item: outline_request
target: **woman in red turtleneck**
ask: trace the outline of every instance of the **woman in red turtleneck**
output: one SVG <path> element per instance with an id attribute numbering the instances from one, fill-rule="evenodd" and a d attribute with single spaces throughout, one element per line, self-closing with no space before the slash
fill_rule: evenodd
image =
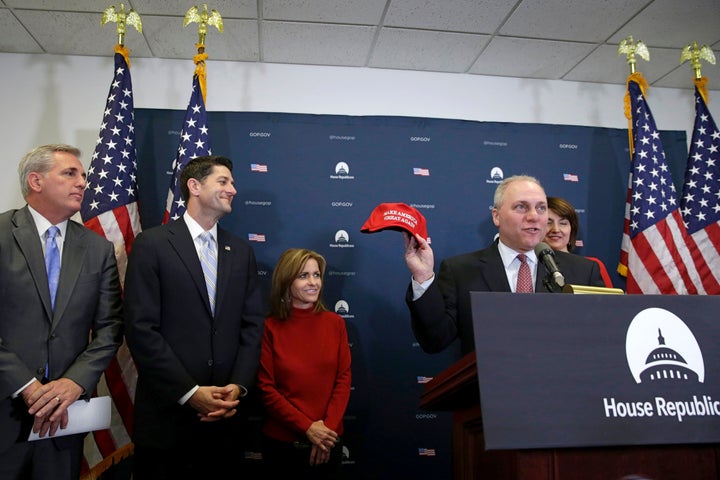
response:
<path id="1" fill-rule="evenodd" d="M 343 417 L 349 400 L 351 381 L 351 357 L 344 319 L 324 306 L 321 299 L 322 284 L 326 263 L 323 256 L 312 250 L 293 248 L 287 250 L 280 256 L 273 273 L 270 297 L 270 313 L 266 318 L 258 380 L 258 387 L 265 412 L 261 431 L 263 435 L 263 461 L 268 474 L 274 474 L 276 478 L 338 478 L 342 456 Z"/>

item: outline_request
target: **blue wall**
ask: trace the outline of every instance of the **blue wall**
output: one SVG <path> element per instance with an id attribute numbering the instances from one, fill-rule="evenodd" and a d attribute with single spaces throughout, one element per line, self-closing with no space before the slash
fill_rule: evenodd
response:
<path id="1" fill-rule="evenodd" d="M 549 195 L 565 197 L 577 208 L 580 218 L 580 254 L 599 257 L 608 267 L 616 287 L 624 288 L 624 279 L 615 273 L 619 254 L 630 160 L 626 130 L 575 126 L 521 124 L 400 117 L 319 115 L 244 112 L 207 112 L 213 152 L 233 159 L 236 194 L 232 214 L 220 220 L 224 227 L 247 239 L 249 234 L 264 235 L 265 241 L 252 242 L 267 293 L 275 260 L 288 247 L 307 247 L 321 252 L 328 261 L 323 299 L 329 308 L 344 306 L 353 357 L 353 388 L 346 418 L 347 469 L 357 478 L 451 478 L 451 413 L 419 411 L 418 402 L 423 386 L 421 378 L 433 377 L 460 356 L 457 347 L 437 355 L 424 354 L 413 338 L 404 296 L 410 277 L 404 262 L 402 234 L 390 230 L 366 235 L 359 230 L 375 206 L 383 202 L 404 202 L 414 206 L 426 217 L 437 264 L 444 257 L 486 247 L 497 233 L 490 216 L 493 192 L 500 178 L 524 172 L 539 177 Z M 184 111 L 135 109 L 141 222 L 145 229 L 161 222 Z M 679 192 L 688 155 L 685 131 L 662 132 L 662 140 Z M 267 166 L 267 172 L 252 171 L 251 163 Z M 434 450 L 435 455 L 420 455 L 421 449 Z M 428 169 L 429 175 L 415 175 L 417 169 Z"/>

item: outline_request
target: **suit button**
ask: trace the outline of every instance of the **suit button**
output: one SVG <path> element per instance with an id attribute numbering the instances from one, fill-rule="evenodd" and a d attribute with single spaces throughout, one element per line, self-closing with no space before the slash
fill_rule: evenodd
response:
<path id="1" fill-rule="evenodd" d="M 36 374 L 40 375 L 44 375 L 45 371 L 44 367 L 40 367 L 36 369 Z"/>
<path id="2" fill-rule="evenodd" d="M 214 363 L 212 359 L 211 359 L 207 361 L 207 365 L 209 366 L 213 366 L 213 362 Z"/>

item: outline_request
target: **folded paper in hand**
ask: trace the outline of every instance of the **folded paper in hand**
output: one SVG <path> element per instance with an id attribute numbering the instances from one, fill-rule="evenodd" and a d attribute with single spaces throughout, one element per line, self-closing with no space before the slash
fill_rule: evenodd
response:
<path id="1" fill-rule="evenodd" d="M 109 428 L 111 419 L 111 404 L 109 396 L 91 398 L 90 401 L 83 400 L 79 400 L 70 405 L 67 410 L 68 414 L 68 424 L 65 429 L 59 428 L 53 436 L 47 435 L 41 437 L 36 433 L 31 430 L 28 441 L 40 440 L 74 434 L 104 429 Z"/>

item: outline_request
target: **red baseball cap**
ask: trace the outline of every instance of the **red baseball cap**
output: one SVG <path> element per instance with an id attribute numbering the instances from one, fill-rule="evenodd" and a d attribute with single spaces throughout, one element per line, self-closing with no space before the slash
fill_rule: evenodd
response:
<path id="1" fill-rule="evenodd" d="M 372 212 L 362 227 L 360 232 L 367 233 L 372 233 L 388 229 L 406 231 L 412 234 L 420 234 L 424 239 L 428 238 L 425 218 L 418 210 L 404 203 L 380 203 Z"/>

